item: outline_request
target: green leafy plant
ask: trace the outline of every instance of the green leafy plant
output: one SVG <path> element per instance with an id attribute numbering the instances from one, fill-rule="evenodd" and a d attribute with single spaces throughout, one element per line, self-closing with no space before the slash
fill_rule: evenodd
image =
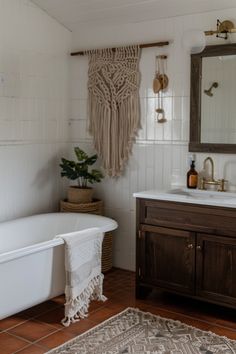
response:
<path id="1" fill-rule="evenodd" d="M 71 180 L 78 180 L 78 184 L 79 188 L 88 188 L 88 183 L 92 183 L 91 184 L 100 182 L 103 177 L 104 177 L 102 173 L 98 169 L 93 169 L 89 171 L 89 167 L 93 165 L 97 160 L 98 156 L 96 154 L 89 157 L 83 150 L 78 147 L 74 147 L 74 151 L 77 158 L 78 162 L 76 161 L 68 160 L 62 157 L 60 167 L 62 168 L 61 175 L 62 177 L 66 177 Z"/>

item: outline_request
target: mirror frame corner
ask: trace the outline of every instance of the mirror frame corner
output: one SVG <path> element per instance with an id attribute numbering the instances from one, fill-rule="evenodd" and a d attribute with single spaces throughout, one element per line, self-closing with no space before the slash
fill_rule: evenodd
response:
<path id="1" fill-rule="evenodd" d="M 201 89 L 202 67 L 202 58 L 206 57 L 210 57 L 222 55 L 229 55 L 236 54 L 236 43 L 232 44 L 216 45 L 207 46 L 201 53 L 191 55 L 191 78 L 190 101 L 190 125 L 189 148 L 189 152 L 200 152 L 223 153 L 236 153 L 236 144 L 229 144 L 207 143 L 201 143 Z"/>

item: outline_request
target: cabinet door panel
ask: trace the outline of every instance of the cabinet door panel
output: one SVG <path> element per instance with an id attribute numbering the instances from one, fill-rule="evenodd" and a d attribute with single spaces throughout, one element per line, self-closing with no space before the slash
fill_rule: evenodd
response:
<path id="1" fill-rule="evenodd" d="M 142 240 L 141 253 L 142 261 L 141 276 L 147 282 L 166 289 L 170 289 L 186 293 L 192 294 L 194 290 L 195 272 L 195 237 L 192 233 L 185 231 L 159 227 L 149 226 L 142 226 Z"/>
<path id="2" fill-rule="evenodd" d="M 236 304 L 236 240 L 231 238 L 202 234 L 197 234 L 197 247 L 196 245 L 197 252 L 196 256 L 197 276 L 197 295 L 214 301 L 232 304 Z"/>

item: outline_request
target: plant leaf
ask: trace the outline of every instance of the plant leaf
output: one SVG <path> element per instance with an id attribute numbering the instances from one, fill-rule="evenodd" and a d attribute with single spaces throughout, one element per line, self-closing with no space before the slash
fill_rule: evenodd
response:
<path id="1" fill-rule="evenodd" d="M 91 184 L 92 184 L 96 182 L 100 182 L 103 177 L 104 177 L 102 173 L 101 172 L 101 171 L 94 169 L 93 169 L 90 174 L 90 175 L 88 179 Z"/>
<path id="2" fill-rule="evenodd" d="M 77 157 L 78 161 L 83 161 L 88 159 L 88 155 L 81 149 L 79 147 L 75 147 L 74 150 L 75 153 Z"/>
<path id="3" fill-rule="evenodd" d="M 98 156 L 96 154 L 89 157 L 85 152 L 78 147 L 75 147 L 74 149 L 78 162 L 61 158 L 60 166 L 62 170 L 61 172 L 61 176 L 73 180 L 79 179 L 78 180 L 79 185 L 87 186 L 87 182 L 92 184 L 96 182 L 100 182 L 103 177 L 104 177 L 100 170 L 94 169 L 91 171 L 89 171 L 89 166 L 93 165 L 97 160 Z"/>
<path id="4" fill-rule="evenodd" d="M 86 159 L 85 163 L 88 165 L 93 165 L 97 160 L 98 156 L 96 155 L 94 155 Z"/>

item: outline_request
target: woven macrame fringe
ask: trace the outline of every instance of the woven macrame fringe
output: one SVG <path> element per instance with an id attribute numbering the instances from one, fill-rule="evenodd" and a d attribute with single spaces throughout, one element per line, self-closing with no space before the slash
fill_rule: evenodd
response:
<path id="1" fill-rule="evenodd" d="M 104 170 L 108 176 L 115 177 L 120 176 L 123 171 L 127 161 L 132 152 L 132 148 L 140 128 L 141 128 L 140 119 L 136 119 L 140 116 L 140 110 L 139 101 L 136 96 L 136 94 L 128 96 L 120 102 L 119 106 L 112 110 L 108 106 L 103 104 L 96 95 L 90 94 L 89 101 L 90 119 L 89 132 L 94 138 L 94 146 L 102 160 Z"/>
<path id="2" fill-rule="evenodd" d="M 87 317 L 88 310 L 91 300 L 96 300 L 105 302 L 107 299 L 103 294 L 103 279 L 104 277 L 102 273 L 92 279 L 82 293 L 74 299 L 68 300 L 65 304 L 65 311 L 66 315 L 61 322 L 66 328 L 72 323 L 78 322 L 81 319 Z M 70 315 L 67 314 L 70 313 Z"/>
<path id="3" fill-rule="evenodd" d="M 140 110 L 139 91 L 140 75 L 138 70 L 140 50 L 138 46 L 120 47 L 114 52 L 110 49 L 97 50 L 88 52 L 89 58 L 89 78 L 88 83 L 89 97 L 88 101 L 89 123 L 89 130 L 93 138 L 95 148 L 102 161 L 106 174 L 112 177 L 120 176 L 129 157 L 132 152 L 132 147 L 138 132 L 141 127 L 140 120 Z"/>

